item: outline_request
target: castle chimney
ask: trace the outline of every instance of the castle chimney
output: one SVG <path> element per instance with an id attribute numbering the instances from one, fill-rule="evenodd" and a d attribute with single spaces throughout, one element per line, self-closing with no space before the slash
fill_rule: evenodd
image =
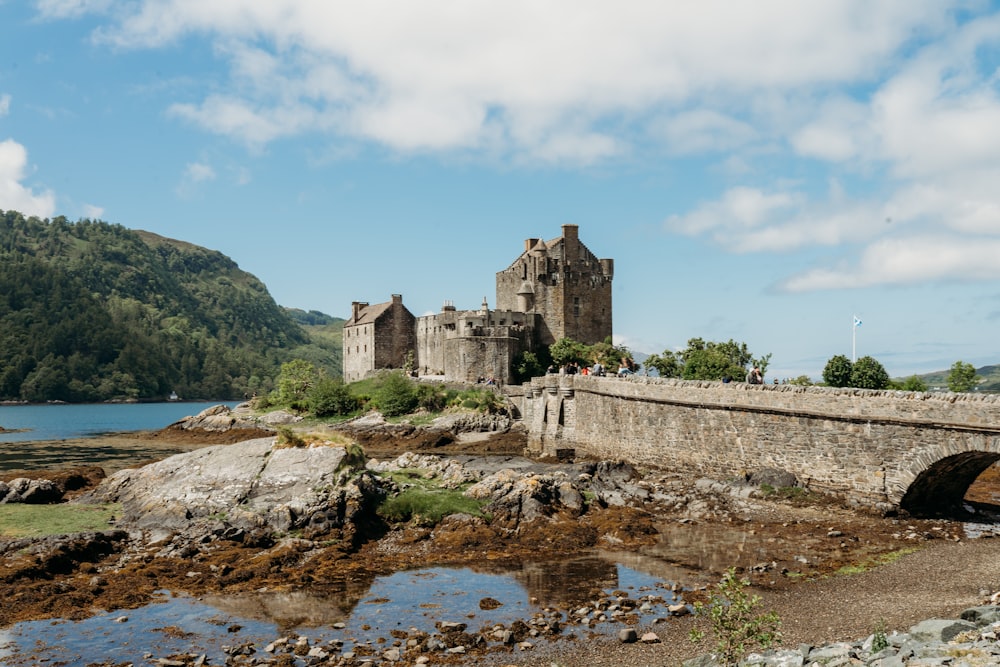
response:
<path id="1" fill-rule="evenodd" d="M 578 233 L 578 225 L 572 224 L 564 224 L 562 227 L 562 234 L 564 250 L 564 260 L 569 266 L 578 260 L 580 255 Z"/>
<path id="2" fill-rule="evenodd" d="M 395 305 L 401 305 L 402 303 L 402 298 L 401 294 L 392 294 L 392 304 Z"/>
<path id="3" fill-rule="evenodd" d="M 529 238 L 525 240 L 525 252 L 530 251 L 537 243 L 539 239 L 535 238 Z"/>
<path id="4" fill-rule="evenodd" d="M 355 323 L 359 320 L 361 311 L 370 304 L 367 302 L 363 302 L 354 301 L 352 304 L 352 319 Z"/>

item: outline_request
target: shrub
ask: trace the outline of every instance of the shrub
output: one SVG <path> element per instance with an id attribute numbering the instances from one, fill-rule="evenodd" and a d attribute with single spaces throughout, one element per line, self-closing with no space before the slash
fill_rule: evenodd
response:
<path id="1" fill-rule="evenodd" d="M 380 385 L 374 397 L 374 402 L 377 408 L 387 417 L 404 415 L 410 413 L 417 407 L 418 399 L 414 383 L 400 372 L 394 372 L 386 375 Z"/>
<path id="2" fill-rule="evenodd" d="M 448 400 L 448 391 L 439 385 L 427 384 L 420 384 L 416 390 L 418 406 L 430 412 L 440 412 L 447 406 Z"/>
<path id="3" fill-rule="evenodd" d="M 309 411 L 317 417 L 339 416 L 351 414 L 359 409 L 359 400 L 352 395 L 347 387 L 341 380 L 332 378 L 324 378 L 308 391 L 307 396 Z"/>
<path id="4" fill-rule="evenodd" d="M 766 649 L 780 639 L 780 619 L 774 611 L 762 614 L 756 612 L 761 600 L 757 595 L 748 595 L 745 589 L 750 585 L 749 579 L 737 579 L 734 568 L 729 568 L 710 596 L 708 605 L 697 601 L 694 606 L 696 616 L 709 618 L 712 632 L 716 639 L 715 650 L 719 661 L 726 666 L 737 665 L 746 653 L 754 647 Z M 690 640 L 700 642 L 706 634 L 695 627 L 690 634 Z"/>

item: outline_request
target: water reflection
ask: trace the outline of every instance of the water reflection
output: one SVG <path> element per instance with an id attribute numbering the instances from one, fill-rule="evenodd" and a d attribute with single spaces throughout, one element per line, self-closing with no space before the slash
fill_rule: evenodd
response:
<path id="1" fill-rule="evenodd" d="M 396 573 L 367 583 L 346 584 L 342 590 L 279 592 L 207 596 L 197 599 L 163 594 L 159 601 L 139 609 L 98 615 L 82 621 L 42 621 L 16 624 L 0 635 L 0 658 L 5 666 L 17 667 L 49 662 L 80 664 L 105 661 L 146 663 L 150 655 L 158 658 L 177 653 L 206 654 L 211 664 L 225 663 L 223 647 L 253 642 L 259 649 L 280 636 L 295 633 L 305 635 L 313 642 L 344 641 L 345 651 L 355 644 L 379 644 L 391 639 L 393 631 L 415 629 L 431 633 L 439 621 L 467 622 L 471 631 L 525 619 L 545 607 L 569 608 L 615 590 L 626 590 L 635 598 L 643 591 L 654 591 L 672 603 L 671 585 L 653 574 L 616 563 L 617 554 L 595 553 L 566 561 L 530 563 L 504 571 L 477 571 L 472 569 L 430 568 Z M 488 597 L 501 602 L 497 608 L 481 608 L 480 601 Z M 617 625 L 606 624 L 593 631 L 617 632 Z"/>
<path id="2" fill-rule="evenodd" d="M 687 570 L 720 572 L 730 567 L 750 567 L 773 559 L 777 538 L 758 535 L 749 530 L 740 530 L 730 526 L 711 524 L 685 524 L 672 523 L 659 526 L 659 538 L 657 544 L 643 550 L 643 554 L 680 566 Z"/>

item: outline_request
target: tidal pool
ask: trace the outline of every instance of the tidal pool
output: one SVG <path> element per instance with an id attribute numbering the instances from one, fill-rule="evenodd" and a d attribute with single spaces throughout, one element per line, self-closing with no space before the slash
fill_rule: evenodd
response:
<path id="1" fill-rule="evenodd" d="M 312 645 L 342 642 L 345 651 L 362 644 L 377 646 L 391 643 L 393 630 L 433 632 L 438 621 L 468 623 L 469 632 L 526 619 L 547 607 L 569 608 L 615 591 L 626 591 L 632 599 L 649 593 L 663 597 L 664 605 L 676 602 L 672 589 L 679 587 L 677 580 L 664 580 L 659 574 L 686 575 L 680 569 L 649 557 L 636 559 L 628 566 L 615 561 L 616 554 L 598 552 L 576 559 L 553 562 L 534 562 L 501 571 L 438 567 L 399 572 L 375 579 L 364 591 L 352 590 L 348 585 L 341 593 L 317 595 L 306 591 L 204 596 L 198 599 L 162 592 L 158 600 L 139 609 L 101 613 L 82 621 L 50 620 L 21 623 L 0 631 L 0 660 L 11 667 L 42 664 L 83 665 L 106 662 L 140 664 L 179 653 L 206 655 L 210 664 L 225 664 L 226 647 L 254 644 L 257 651 L 281 636 L 306 635 Z M 621 626 L 611 622 L 594 625 L 588 632 L 616 633 Z M 489 597 L 501 603 L 495 609 L 482 609 L 479 603 Z M 649 620 L 667 614 L 665 606 L 645 612 Z"/>

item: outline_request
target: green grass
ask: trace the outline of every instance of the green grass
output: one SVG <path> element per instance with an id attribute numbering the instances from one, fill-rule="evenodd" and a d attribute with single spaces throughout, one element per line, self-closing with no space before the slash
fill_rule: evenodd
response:
<path id="1" fill-rule="evenodd" d="M 856 564 L 844 566 L 834 572 L 834 576 L 848 576 L 863 573 L 879 566 L 889 564 L 908 554 L 916 552 L 918 548 L 912 547 L 881 554 Z"/>
<path id="2" fill-rule="evenodd" d="M 462 513 L 481 517 L 485 516 L 481 509 L 486 502 L 464 496 L 463 492 L 467 485 L 456 489 L 443 488 L 437 479 L 425 477 L 422 471 L 414 469 L 403 469 L 387 475 L 403 488 L 399 494 L 386 498 L 378 508 L 378 514 L 387 521 L 394 523 L 410 522 L 423 526 L 433 526 L 449 515 Z"/>
<path id="3" fill-rule="evenodd" d="M 121 506 L 116 504 L 95 505 L 60 504 L 56 505 L 3 504 L 0 508 L 0 535 L 7 537 L 33 537 L 74 533 L 79 532 L 105 530 L 109 528 L 109 518 L 121 513 Z"/>

